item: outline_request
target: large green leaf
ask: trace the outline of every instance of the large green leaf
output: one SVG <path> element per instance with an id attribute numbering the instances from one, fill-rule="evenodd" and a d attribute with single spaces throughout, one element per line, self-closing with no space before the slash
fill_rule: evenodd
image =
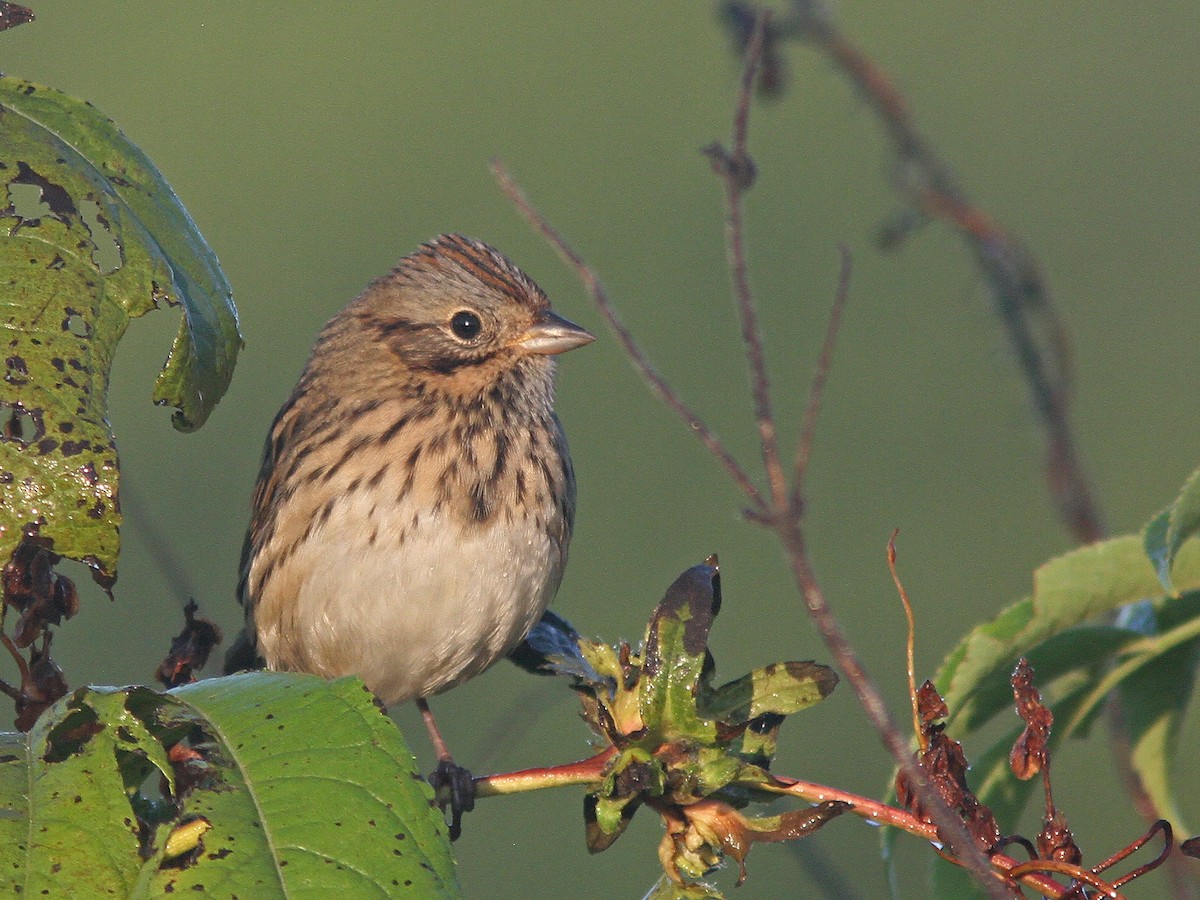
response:
<path id="1" fill-rule="evenodd" d="M 29 736 L 7 735 L 0 738 L 0 868 L 12 892 L 34 897 L 46 889 L 58 896 L 158 897 L 183 891 L 241 897 L 457 897 L 453 865 L 439 815 L 430 807 L 431 791 L 418 777 L 401 736 L 357 678 L 329 683 L 313 676 L 255 673 L 205 681 L 163 695 L 144 688 L 80 689 L 51 708 Z M 201 820 L 200 843 L 184 856 L 168 858 L 168 834 Z"/>
<path id="2" fill-rule="evenodd" d="M 198 429 L 227 388 L 241 343 L 230 288 L 214 256 L 175 194 L 151 162 L 91 105 L 54 90 L 11 77 L 0 78 L 0 349 L 5 368 L 0 385 L 0 558 L 7 559 L 26 530 L 40 530 L 58 554 L 90 563 L 101 580 L 114 578 L 118 551 L 118 462 L 105 404 L 114 351 L 130 320 L 164 304 L 182 307 L 182 323 L 154 391 L 154 402 L 175 406 L 173 421 L 180 430 Z"/>
<path id="3" fill-rule="evenodd" d="M 1044 564 L 1034 574 L 1034 595 L 1002 611 L 996 618 L 973 629 L 945 659 L 935 680 L 951 711 L 951 721 L 979 722 L 976 693 L 985 685 L 1005 684 L 1014 661 L 1048 638 L 1090 618 L 1136 600 L 1161 596 L 1164 590 L 1143 551 L 1142 542 L 1138 536 L 1126 536 L 1084 547 Z M 1175 559 L 1175 584 L 1182 589 L 1200 587 L 1200 541 L 1188 541 Z"/>

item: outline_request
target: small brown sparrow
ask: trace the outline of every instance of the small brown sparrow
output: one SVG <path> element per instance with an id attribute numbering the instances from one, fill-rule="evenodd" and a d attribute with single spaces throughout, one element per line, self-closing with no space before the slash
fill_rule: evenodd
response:
<path id="1" fill-rule="evenodd" d="M 552 312 L 543 290 L 504 256 L 484 243 L 446 234 L 419 248 L 336 315 L 322 330 L 298 384 L 271 427 L 253 500 L 253 516 L 244 545 L 239 593 L 256 651 L 268 668 L 333 676 L 359 675 L 385 706 L 436 695 L 480 673 L 516 646 L 551 603 L 562 579 L 575 512 L 575 480 L 564 432 L 553 410 L 554 356 L 593 341 L 593 335 Z M 245 664 L 236 646 L 226 667 Z"/>

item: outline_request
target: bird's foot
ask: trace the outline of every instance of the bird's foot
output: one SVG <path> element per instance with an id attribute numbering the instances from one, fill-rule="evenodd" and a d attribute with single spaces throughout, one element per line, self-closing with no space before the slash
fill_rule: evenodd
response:
<path id="1" fill-rule="evenodd" d="M 427 779 L 435 794 L 434 803 L 446 814 L 450 840 L 455 841 L 461 836 L 461 823 L 463 814 L 473 810 L 475 802 L 475 789 L 472 775 L 470 771 L 458 765 L 450 758 L 443 758 Z"/>

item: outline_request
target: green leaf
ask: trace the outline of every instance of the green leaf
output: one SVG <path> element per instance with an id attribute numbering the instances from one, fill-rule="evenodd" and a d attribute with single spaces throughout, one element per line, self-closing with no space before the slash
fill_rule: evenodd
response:
<path id="1" fill-rule="evenodd" d="M 175 405 L 174 424 L 183 431 L 198 428 L 227 388 L 241 342 L 230 289 L 216 259 L 168 184 L 145 156 L 111 122 L 83 101 L 20 79 L 0 76 L 0 343 L 5 367 L 0 395 L 0 557 L 9 557 L 26 529 L 39 528 L 59 555 L 88 562 L 103 584 L 115 578 L 119 527 L 117 454 L 107 419 L 107 386 L 115 348 L 130 320 L 166 303 L 183 307 L 181 326 L 153 393 L 155 403 Z"/>
<path id="2" fill-rule="evenodd" d="M 1005 683 L 1014 661 L 1046 639 L 1089 618 L 1142 598 L 1161 596 L 1162 589 L 1154 571 L 1144 555 L 1139 537 L 1127 536 L 1083 547 L 1049 562 L 1034 572 L 1034 595 L 1001 612 L 995 619 L 972 630 L 945 659 L 935 680 L 951 711 L 951 722 L 961 718 L 971 723 L 980 719 L 973 708 L 976 693 L 985 684 Z M 1176 584 L 1183 587 L 1200 587 L 1200 541 L 1189 541 L 1181 548 L 1175 563 Z"/>
<path id="3" fill-rule="evenodd" d="M 1184 821 L 1170 786 L 1170 772 L 1177 750 L 1180 725 L 1194 691 L 1200 648 L 1200 639 L 1186 637 L 1186 629 L 1200 617 L 1200 592 L 1160 603 L 1154 612 L 1161 639 L 1170 645 L 1143 669 L 1133 673 L 1119 687 L 1123 721 L 1129 732 L 1132 746 L 1131 763 L 1160 816 L 1171 821 L 1178 833 L 1194 833 Z M 1173 632 L 1177 639 L 1170 640 Z"/>
<path id="4" fill-rule="evenodd" d="M 196 864 L 180 871 L 160 870 L 150 895 L 189 890 L 257 897 L 290 895 L 301 888 L 313 896 L 453 896 L 457 894 L 453 865 L 438 813 L 430 809 L 431 791 L 416 775 L 415 765 L 399 733 L 358 679 L 343 679 L 330 684 L 317 677 L 254 673 L 196 683 L 171 692 L 213 739 L 212 752 L 221 762 L 222 782 L 185 797 L 185 815 L 203 815 L 214 824 L 204 839 L 208 850 Z"/>
<path id="5" fill-rule="evenodd" d="M 124 721 L 126 713 L 121 696 L 98 694 L 82 689 L 61 699 L 40 718 L 28 736 L 6 735 L 6 775 L 2 780 L 0 848 L 0 872 L 8 889 L 4 894 L 30 896 L 51 895 L 130 896 L 144 862 L 138 855 L 139 840 L 117 754 L 122 738 L 115 723 Z"/>
<path id="6" fill-rule="evenodd" d="M 701 564 L 685 570 L 668 589 L 649 623 L 643 649 L 639 701 L 642 719 L 651 734 L 672 738 L 689 737 L 702 742 L 711 742 L 715 737 L 715 724 L 698 716 L 696 706 L 701 676 L 704 671 L 709 631 L 721 603 L 719 576 L 715 566 Z"/>
<path id="7" fill-rule="evenodd" d="M 700 714 L 706 718 L 713 719 L 732 725 L 739 725 L 765 714 L 788 715 L 816 704 L 831 694 L 838 681 L 837 675 L 830 667 L 810 661 L 777 663 L 754 669 L 750 673 L 711 692 L 700 707 Z"/>
<path id="8" fill-rule="evenodd" d="M 1093 683 L 1099 672 L 1126 647 L 1142 639 L 1144 635 L 1137 631 L 1104 624 L 1084 624 L 1055 635 L 1023 654 L 1034 668 L 1038 685 L 1043 687 L 1076 672 Z M 959 739 L 964 738 L 983 726 L 995 715 L 1013 710 L 1014 702 L 1008 670 L 1000 677 L 989 679 L 979 685 L 963 712 L 953 718 L 953 735 Z"/>
<path id="9" fill-rule="evenodd" d="M 312 676 L 255 673 L 205 681 L 162 695 L 144 688 L 82 689 L 58 702 L 40 719 L 29 737 L 6 735 L 0 741 L 0 869 L 13 891 L 36 897 L 44 888 L 57 895 L 155 897 L 182 891 L 261 898 L 313 896 L 457 896 L 453 865 L 439 815 L 430 808 L 431 791 L 416 776 L 413 761 L 396 729 L 356 678 L 329 683 Z M 138 774 L 159 767 L 183 733 L 194 760 L 174 771 L 178 793 L 156 808 L 168 812 L 140 842 L 136 815 L 151 807 L 139 793 L 158 781 Z M 164 865 L 166 837 L 172 829 L 199 817 L 208 821 L 194 853 Z"/>
<path id="10" fill-rule="evenodd" d="M 1174 592 L 1171 574 L 1173 564 L 1180 548 L 1185 540 L 1200 529 L 1200 467 L 1189 476 L 1174 502 L 1151 520 L 1143 530 L 1143 542 L 1144 550 L 1154 566 L 1163 587 L 1169 594 Z"/>

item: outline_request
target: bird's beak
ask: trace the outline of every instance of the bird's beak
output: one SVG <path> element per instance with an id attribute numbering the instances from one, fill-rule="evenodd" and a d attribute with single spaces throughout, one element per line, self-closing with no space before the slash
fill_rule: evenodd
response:
<path id="1" fill-rule="evenodd" d="M 541 312 L 533 325 L 514 342 L 528 353 L 550 355 L 559 354 L 592 342 L 596 339 L 590 332 L 549 310 Z"/>

